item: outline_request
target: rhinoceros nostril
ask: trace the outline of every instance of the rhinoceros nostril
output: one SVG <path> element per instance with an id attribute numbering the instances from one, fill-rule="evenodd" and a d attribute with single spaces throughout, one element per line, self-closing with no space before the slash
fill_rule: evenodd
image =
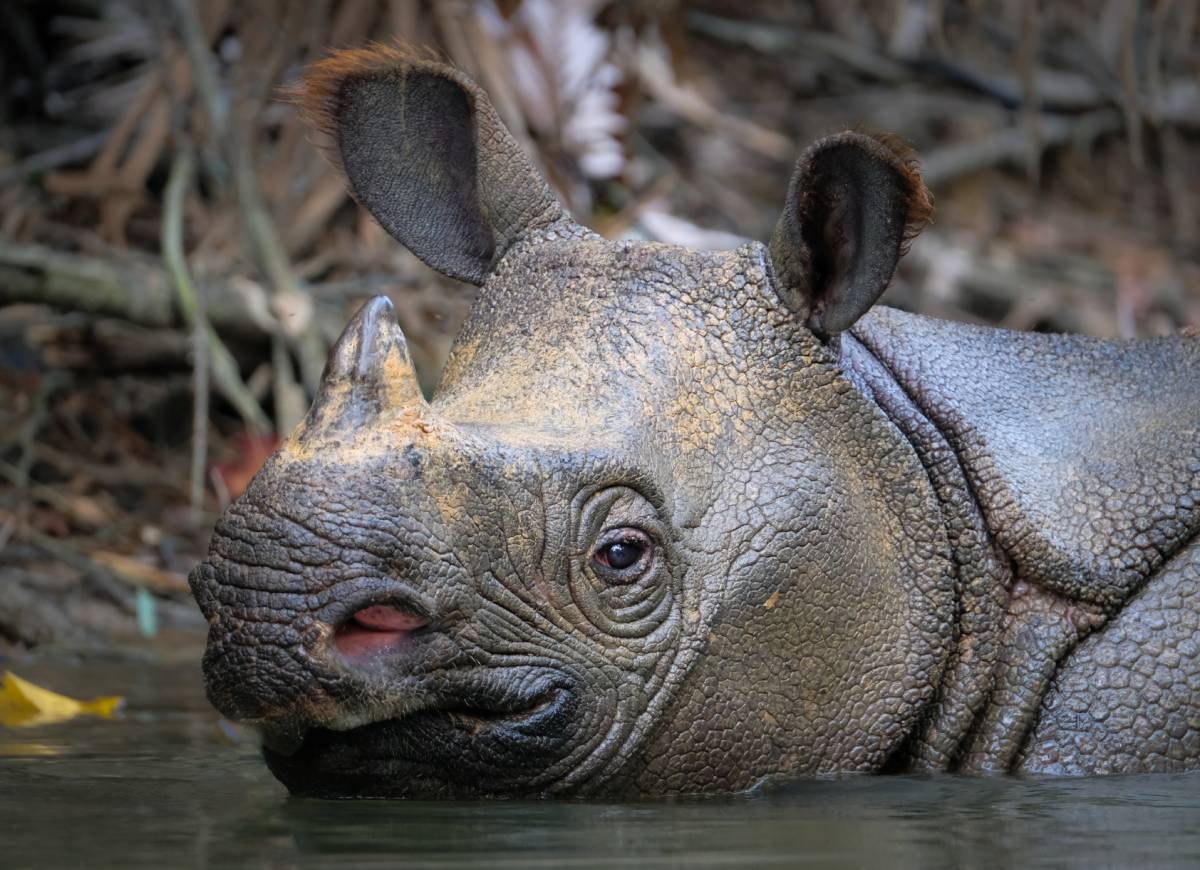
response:
<path id="1" fill-rule="evenodd" d="M 334 636 L 334 645 L 342 655 L 354 662 L 361 662 L 383 651 L 404 646 L 414 632 L 428 625 L 429 619 L 392 606 L 379 604 L 366 607 L 356 612 L 336 629 Z"/>

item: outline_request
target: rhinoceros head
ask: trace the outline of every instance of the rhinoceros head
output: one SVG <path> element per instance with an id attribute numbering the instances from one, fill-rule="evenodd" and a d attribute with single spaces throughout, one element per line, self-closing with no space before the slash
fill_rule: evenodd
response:
<path id="1" fill-rule="evenodd" d="M 947 656 L 953 593 L 947 543 L 929 481 L 899 432 L 842 374 L 830 345 L 884 290 L 903 246 L 929 205 L 912 163 L 895 144 L 850 132 L 819 141 L 800 158 L 774 240 L 714 254 L 658 244 L 607 241 L 571 220 L 500 122 L 483 92 L 457 71 L 398 49 L 338 53 L 309 72 L 302 104 L 325 132 L 359 202 L 429 266 L 482 287 L 432 401 L 421 395 L 391 305 L 382 297 L 364 305 L 332 352 L 319 394 L 306 418 L 218 524 L 207 560 L 192 573 L 192 588 L 211 626 L 204 666 L 210 699 L 224 714 L 260 726 L 270 768 L 295 792 L 349 796 L 636 794 L 742 790 L 765 776 L 879 767 L 900 746 L 925 707 Z"/>

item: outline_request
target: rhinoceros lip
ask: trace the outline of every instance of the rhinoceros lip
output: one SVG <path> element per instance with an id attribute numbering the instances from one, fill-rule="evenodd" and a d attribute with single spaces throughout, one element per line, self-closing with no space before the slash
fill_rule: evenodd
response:
<path id="1" fill-rule="evenodd" d="M 515 703 L 486 708 L 448 700 L 397 718 L 385 719 L 342 731 L 318 727 L 309 729 L 295 745 L 285 746 L 286 753 L 264 741 L 263 754 L 270 770 L 293 794 L 325 798 L 379 798 L 458 797 L 523 793 L 526 781 L 541 774 L 568 751 L 578 696 L 573 690 L 558 682 L 543 685 L 517 708 Z"/>
<path id="2" fill-rule="evenodd" d="M 512 699 L 497 697 L 487 685 L 481 685 L 467 697 L 459 693 L 428 696 L 425 700 L 407 707 L 403 715 L 359 722 L 350 728 L 312 727 L 301 729 L 288 724 L 259 725 L 264 753 L 281 760 L 295 756 L 314 743 L 333 738 L 350 744 L 358 736 L 386 723 L 402 729 L 405 722 L 417 716 L 440 715 L 455 727 L 482 737 L 488 732 L 503 729 L 519 729 L 529 732 L 544 730 L 568 705 L 573 692 L 560 682 L 542 680 L 529 692 Z"/>

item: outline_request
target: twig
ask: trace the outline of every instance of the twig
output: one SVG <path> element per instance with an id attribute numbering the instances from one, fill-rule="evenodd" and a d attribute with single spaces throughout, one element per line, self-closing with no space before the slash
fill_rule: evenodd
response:
<path id="1" fill-rule="evenodd" d="M 231 159 L 241 219 L 260 263 L 270 282 L 277 300 L 293 296 L 307 296 L 295 276 L 289 259 L 261 196 L 247 146 L 234 144 Z M 273 336 L 272 354 L 275 382 L 274 386 L 276 427 L 280 432 L 288 432 L 300 421 L 305 409 L 304 394 L 295 380 L 286 350 L 290 344 L 296 349 L 305 386 L 314 391 L 324 364 L 325 349 L 311 319 L 290 342 L 284 333 Z M 234 140 L 243 138 L 234 133 Z"/>
<path id="2" fill-rule="evenodd" d="M 935 188 L 955 179 L 983 169 L 1007 163 L 1018 163 L 1029 158 L 1029 139 L 1027 130 L 1020 125 L 1003 129 L 984 139 L 950 145 L 930 152 L 922 161 L 922 175 L 928 185 Z M 1043 150 L 1073 141 L 1087 142 L 1101 135 L 1119 130 L 1124 126 L 1122 116 L 1115 110 L 1101 110 L 1072 118 L 1053 115 L 1043 115 L 1040 120 L 1040 145 Z"/>
<path id="3" fill-rule="evenodd" d="M 122 457 L 119 465 L 98 464 L 89 461 L 78 453 L 61 450 L 44 443 L 35 443 L 34 448 L 35 457 L 40 461 L 55 466 L 61 471 L 82 475 L 101 486 L 127 486 L 163 488 L 184 495 L 174 476 L 160 467 L 142 463 L 128 457 Z"/>
<path id="4" fill-rule="evenodd" d="M 669 110 L 700 127 L 720 131 L 746 147 L 771 159 L 780 161 L 789 159 L 795 154 L 795 146 L 787 137 L 757 124 L 720 111 L 710 104 L 696 90 L 676 84 L 672 71 L 659 53 L 643 49 L 637 55 L 638 75 L 647 92 Z"/>
<path id="5" fill-rule="evenodd" d="M 48 416 L 50 397 L 67 379 L 62 373 L 53 371 L 45 374 L 40 380 L 33 397 L 33 406 L 29 417 L 21 428 L 17 438 L 17 445 L 20 451 L 15 465 L 12 481 L 20 493 L 24 492 L 29 482 L 29 475 L 36 457 L 34 448 L 37 437 Z"/>
<path id="6" fill-rule="evenodd" d="M 1021 12 L 1021 36 L 1018 47 L 1017 64 L 1019 69 L 1022 94 L 1022 116 L 1027 136 L 1026 173 L 1035 188 L 1040 187 L 1041 177 L 1040 167 L 1043 150 L 1039 115 L 1038 78 L 1036 68 L 1038 49 L 1039 19 L 1038 0 L 1023 0 Z"/>
<path id="7" fill-rule="evenodd" d="M 227 158 L 231 164 L 240 217 L 256 257 L 272 286 L 276 300 L 285 300 L 290 296 L 308 297 L 296 277 L 289 259 L 261 196 L 250 152 L 250 124 L 246 118 L 234 119 L 234 123 L 228 124 L 223 102 L 217 91 L 216 75 L 212 73 L 211 57 L 194 0 L 174 0 L 173 6 L 179 35 L 196 72 L 196 85 L 214 132 L 227 142 Z M 272 338 L 276 429 L 288 432 L 304 414 L 305 395 L 295 380 L 287 351 L 288 346 L 295 350 L 305 385 L 314 392 L 324 364 L 325 346 L 312 319 L 293 334 L 280 333 Z M 272 82 L 284 55 L 280 49 L 253 67 L 261 82 Z M 263 88 L 250 95 L 251 117 L 257 117 L 257 104 L 267 91 Z"/>
<path id="8" fill-rule="evenodd" d="M 202 329 L 207 336 L 212 378 L 220 390 L 239 412 L 248 427 L 260 432 L 270 430 L 270 422 L 261 408 L 249 393 L 241 379 L 236 362 L 211 325 L 202 320 L 197 300 L 197 292 L 189 273 L 183 248 L 183 205 L 187 190 L 190 186 L 194 169 L 194 159 L 188 149 L 180 148 L 174 160 L 168 180 L 164 205 L 162 244 L 163 257 L 177 294 L 180 309 L 188 327 Z"/>
<path id="9" fill-rule="evenodd" d="M 993 252 L 967 252 L 957 242 L 938 232 L 923 235 L 908 255 L 919 274 L 923 274 L 920 305 L 926 311 L 945 313 L 947 306 L 956 313 L 955 319 L 978 308 L 971 300 L 982 301 L 988 310 L 1005 312 L 1002 322 L 1005 327 L 1028 329 L 1039 319 L 1050 318 L 1057 330 L 1089 333 L 1104 332 L 1107 328 L 1088 321 L 1090 306 L 1077 304 L 1080 298 L 1092 292 L 1114 293 L 1117 281 L 1113 271 L 1104 261 L 1066 254 L 1041 260 L 1023 258 L 1003 249 Z"/>
<path id="10" fill-rule="evenodd" d="M 30 156 L 19 163 L 0 172 L 0 186 L 44 172 L 87 159 L 98 153 L 110 137 L 111 130 L 103 130 Z"/>
<path id="11" fill-rule="evenodd" d="M 98 257 L 58 250 L 42 245 L 13 243 L 0 237 L 0 306 L 21 303 L 36 304 L 101 317 L 111 317 L 155 329 L 173 328 L 186 323 L 172 280 L 162 263 L 127 252 Z M 257 340 L 274 329 L 273 318 L 260 315 L 255 301 L 237 280 L 198 283 L 196 291 L 204 294 L 208 322 L 222 335 Z M 317 301 L 317 328 L 336 331 L 342 317 L 341 310 L 346 299 L 412 281 L 402 276 L 380 273 L 357 279 L 312 285 L 309 290 Z"/>
<path id="12" fill-rule="evenodd" d="M 189 520 L 193 528 L 201 526 L 207 453 L 209 402 L 209 353 L 207 304 L 203 293 L 192 292 L 195 315 L 191 330 L 193 410 L 189 484 Z M 185 134 L 183 102 L 174 97 L 173 133 L 179 150 L 173 170 L 177 167 L 185 180 L 178 184 L 184 193 L 172 188 L 171 193 L 178 196 L 178 202 L 173 201 L 171 206 L 181 205 L 190 184 L 190 143 Z M 203 82 L 201 97 L 211 101 L 208 110 L 210 121 L 219 126 L 224 120 L 224 107 L 216 92 L 215 73 L 205 53 L 200 56 L 189 56 L 189 63 L 197 80 Z M 175 0 L 176 14 L 183 29 L 192 35 L 186 42 L 186 50 L 191 51 L 204 44 L 204 28 L 200 20 L 189 3 Z M 225 168 L 213 155 L 207 161 L 211 175 L 220 178 Z M 180 270 L 186 278 L 186 260 L 179 250 Z M 219 141 L 223 126 L 214 131 L 213 140 Z M 258 400 L 251 395 L 257 408 Z"/>
<path id="13" fill-rule="evenodd" d="M 744 44 L 762 53 L 782 53 L 804 51 L 822 54 L 865 76 L 889 84 L 911 83 L 914 72 L 935 76 L 986 94 L 1009 108 L 1015 108 L 1023 104 L 1022 88 L 1016 77 L 981 71 L 946 56 L 923 55 L 911 58 L 894 58 L 828 33 L 735 20 L 699 12 L 690 12 L 687 20 L 691 28 L 713 38 Z M 1096 108 L 1108 102 L 1092 83 L 1082 76 L 1043 68 L 1035 68 L 1039 93 L 1038 109 L 1071 111 Z"/>
<path id="14" fill-rule="evenodd" d="M 217 146 L 224 139 L 228 114 L 227 100 L 218 87 L 218 75 L 207 48 L 208 39 L 203 22 L 190 0 L 171 0 L 171 15 L 183 35 L 184 54 L 210 126 L 209 135 L 200 145 L 205 169 L 213 180 L 223 186 L 228 180 L 228 167 Z M 160 38 L 166 39 L 167 31 L 162 15 L 156 17 Z M 176 113 L 185 107 L 185 102 L 173 95 Z M 177 136 L 181 129 L 178 114 L 174 128 Z"/>
<path id="15" fill-rule="evenodd" d="M 191 594 L 186 579 L 174 573 L 158 569 L 121 554 L 105 551 L 99 551 L 89 554 L 62 540 L 54 538 L 27 527 L 17 532 L 20 538 L 27 541 L 56 559 L 81 572 L 100 571 L 130 586 L 140 587 L 164 596 L 183 597 Z"/>
<path id="16" fill-rule="evenodd" d="M 16 488 L 16 507 L 12 522 L 12 528 L 25 524 L 30 507 L 28 499 L 32 491 L 37 489 L 36 485 L 31 486 L 30 475 L 35 459 L 35 440 L 48 415 L 50 397 L 66 379 L 60 372 L 50 372 L 42 377 L 33 398 L 33 407 L 29 417 L 21 427 L 16 439 L 19 452 L 15 466 L 0 463 L 0 471 Z M 6 529 L 3 533 L 4 545 L 12 534 L 13 528 Z"/>
<path id="17" fill-rule="evenodd" d="M 1178 130 L 1167 127 L 1161 130 L 1163 184 L 1170 207 L 1175 243 L 1185 250 L 1195 244 L 1200 236 L 1197 228 L 1200 221 L 1193 195 L 1189 191 L 1195 188 L 1189 181 L 1189 176 L 1183 168 L 1185 157 L 1185 145 Z"/>
<path id="18" fill-rule="evenodd" d="M 197 318 L 192 330 L 193 354 L 193 427 L 189 485 L 189 501 L 192 526 L 199 526 L 202 521 L 202 516 L 205 476 L 207 461 L 207 446 L 209 403 L 209 348 L 207 338 L 207 319 L 203 294 L 196 294 Z"/>
<path id="19" fill-rule="evenodd" d="M 856 71 L 881 81 L 897 83 L 906 81 L 911 77 L 905 64 L 896 62 L 874 51 L 835 35 L 735 20 L 701 12 L 690 12 L 687 17 L 689 27 L 710 37 L 729 42 L 740 42 L 762 53 L 776 53 L 806 51 L 818 52 L 842 63 Z"/>
<path id="20" fill-rule="evenodd" d="M 0 463 L 0 472 L 16 489 L 17 500 L 15 514 L 12 520 L 14 526 L 24 523 L 28 515 L 29 504 L 28 498 L 37 485 L 31 486 L 30 474 L 35 458 L 35 440 L 48 415 L 50 397 L 66 378 L 59 372 L 49 372 L 41 378 L 33 397 L 33 406 L 29 417 L 20 428 L 15 441 L 19 451 L 15 465 L 10 466 L 6 463 Z M 12 532 L 10 527 L 3 533 L 5 545 Z"/>
<path id="21" fill-rule="evenodd" d="M 19 244 L 0 239 L 0 304 L 33 303 L 103 316 L 113 316 L 154 328 L 173 327 L 181 321 L 179 303 L 169 275 L 156 264 L 129 256 L 97 257 L 57 250 L 39 245 Z M 224 283 L 204 286 L 210 319 L 225 331 L 249 336 L 262 335 L 262 330 L 248 314 L 246 302 L 230 284 Z"/>
<path id="22" fill-rule="evenodd" d="M 1141 170 L 1145 164 L 1142 129 L 1142 110 L 1138 92 L 1136 48 L 1135 42 L 1138 13 L 1138 3 L 1133 0 L 1124 0 L 1123 18 L 1121 25 L 1121 78 L 1123 87 L 1122 106 L 1125 116 L 1132 165 L 1135 170 Z M 1156 113 L 1158 107 L 1152 107 L 1151 112 Z"/>
<path id="23" fill-rule="evenodd" d="M 3 552 L 9 542 L 12 538 L 17 527 L 17 519 L 15 515 L 0 512 L 0 552 Z"/>
<path id="24" fill-rule="evenodd" d="M 27 475 L 10 464 L 0 461 L 0 477 L 5 479 L 18 488 L 19 496 L 23 495 L 29 499 L 50 506 L 73 521 L 81 523 L 90 528 L 99 528 L 107 524 L 107 513 L 101 508 L 92 507 L 95 503 L 90 500 L 82 501 L 63 494 L 55 487 L 30 482 Z M 17 506 L 17 512 L 13 519 L 14 527 L 27 521 L 27 516 L 22 516 L 29 501 L 21 500 Z"/>
<path id="25" fill-rule="evenodd" d="M 164 570 L 147 564 L 124 554 L 101 550 L 90 553 L 91 560 L 107 569 L 121 581 L 166 596 L 188 597 L 190 593 L 186 578 L 174 572 Z"/>
<path id="26" fill-rule="evenodd" d="M 1018 76 L 978 69 L 967 63 L 946 57 L 924 57 L 913 60 L 910 65 L 914 72 L 937 78 L 948 84 L 970 89 L 990 98 L 1006 108 L 1014 109 L 1024 104 L 1022 88 Z M 1111 104 L 1111 100 L 1089 80 L 1081 75 L 1038 67 L 1035 71 L 1038 88 L 1038 102 L 1036 108 L 1042 111 L 1076 112 L 1099 108 Z"/>
<path id="27" fill-rule="evenodd" d="M 197 90 L 203 102 L 206 114 L 212 126 L 213 139 L 219 141 L 223 138 L 226 126 L 227 104 L 217 85 L 217 74 L 211 62 L 211 56 L 206 46 L 207 40 L 200 17 L 191 0 L 172 0 L 172 7 L 189 63 L 195 77 Z"/>
<path id="28" fill-rule="evenodd" d="M 1165 33 L 1172 10 L 1175 4 L 1174 0 L 1158 0 L 1154 6 L 1150 22 L 1150 32 L 1147 41 L 1145 58 L 1147 101 L 1151 108 L 1150 122 L 1159 126 L 1158 108 L 1161 102 L 1162 86 L 1162 58 Z"/>

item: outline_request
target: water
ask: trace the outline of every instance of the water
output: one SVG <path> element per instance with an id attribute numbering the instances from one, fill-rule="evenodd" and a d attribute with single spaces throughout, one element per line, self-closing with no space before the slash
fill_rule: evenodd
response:
<path id="1" fill-rule="evenodd" d="M 1200 866 L 1200 774 L 1053 780 L 887 777 L 799 783 L 764 796 L 646 803 L 527 802 L 329 802 L 290 799 L 268 774 L 250 740 L 234 741 L 203 701 L 195 662 L 185 655 L 173 666 L 125 662 L 6 663 L 25 677 L 80 697 L 120 691 L 129 697 L 129 711 L 121 722 L 87 720 L 18 731 L 0 729 L 0 867 L 118 866 L 423 867 L 793 867 L 1088 866 Z"/>

